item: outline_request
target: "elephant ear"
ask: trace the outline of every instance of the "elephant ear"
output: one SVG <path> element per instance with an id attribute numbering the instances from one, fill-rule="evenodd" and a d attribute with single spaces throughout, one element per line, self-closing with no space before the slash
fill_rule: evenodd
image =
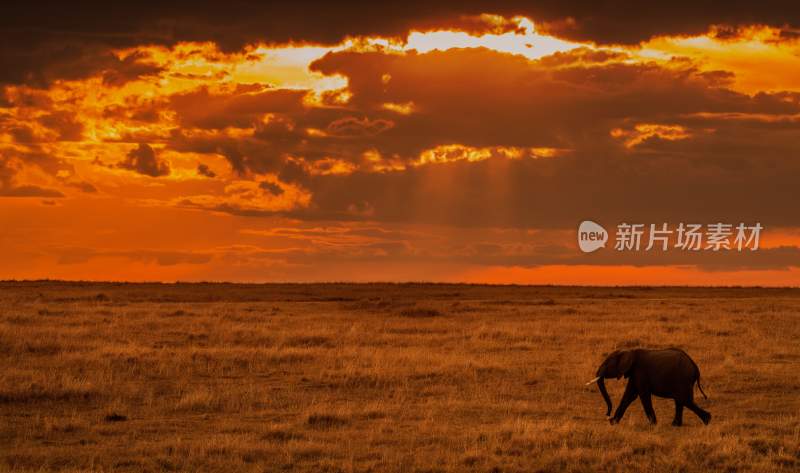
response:
<path id="1" fill-rule="evenodd" d="M 621 353 L 619 358 L 618 365 L 619 373 L 624 375 L 625 379 L 629 377 L 629 372 L 633 366 L 635 358 L 633 350 L 628 350 Z"/>

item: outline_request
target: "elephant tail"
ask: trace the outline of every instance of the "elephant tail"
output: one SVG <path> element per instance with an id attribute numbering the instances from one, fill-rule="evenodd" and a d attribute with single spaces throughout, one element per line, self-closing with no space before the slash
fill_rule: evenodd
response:
<path id="1" fill-rule="evenodd" d="M 703 390 L 700 384 L 700 372 L 699 368 L 695 362 L 684 351 L 684 354 L 689 360 L 691 362 L 695 369 L 697 386 L 700 391 L 703 395 L 705 399 L 709 399 L 708 398 L 706 394 Z"/>
<path id="2" fill-rule="evenodd" d="M 708 399 L 707 395 L 706 394 L 703 390 L 700 384 L 700 380 L 698 375 L 697 384 L 697 386 L 700 391 L 703 395 L 706 400 Z"/>

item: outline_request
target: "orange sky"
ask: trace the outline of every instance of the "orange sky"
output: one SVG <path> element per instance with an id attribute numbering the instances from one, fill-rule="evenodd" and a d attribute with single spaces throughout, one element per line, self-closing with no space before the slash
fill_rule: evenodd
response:
<path id="1" fill-rule="evenodd" d="M 7 45 L 0 52 L 9 71 L 0 77 L 0 238 L 5 257 L 0 262 L 0 279 L 307 281 L 433 281 L 556 284 L 798 285 L 800 226 L 795 205 L 800 199 L 800 43 L 793 29 L 764 18 L 686 24 L 674 19 L 637 23 L 625 34 L 559 10 L 465 12 L 438 10 L 395 21 L 383 19 L 370 31 L 355 22 L 331 37 L 313 30 L 305 37 L 291 29 L 292 11 L 286 11 L 288 28 L 263 36 L 240 16 L 242 30 L 204 30 L 181 16 L 171 36 L 132 23 L 124 41 L 107 32 L 30 27 L 31 38 L 19 37 L 24 28 L 0 27 Z M 593 219 L 612 229 L 619 223 L 763 223 L 761 246 L 757 252 L 615 252 L 612 245 L 589 255 L 580 252 L 575 239 L 578 222 Z M 173 13 L 143 12 L 142 18 Z"/>

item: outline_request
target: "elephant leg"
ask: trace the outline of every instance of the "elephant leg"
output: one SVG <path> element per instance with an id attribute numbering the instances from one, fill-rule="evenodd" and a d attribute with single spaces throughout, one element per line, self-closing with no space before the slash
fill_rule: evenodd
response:
<path id="1" fill-rule="evenodd" d="M 629 381 L 626 387 L 625 391 L 613 417 L 609 420 L 612 425 L 616 424 L 620 421 L 629 405 L 635 400 L 638 395 L 638 393 L 632 381 Z"/>
<path id="2" fill-rule="evenodd" d="M 684 405 L 676 399 L 675 404 L 675 416 L 672 423 L 673 426 L 680 426 L 682 425 L 682 421 Z"/>
<path id="3" fill-rule="evenodd" d="M 651 395 L 650 392 L 641 392 L 639 396 L 646 415 L 651 424 L 656 424 L 657 422 L 655 412 L 653 408 Z"/>
<path id="4" fill-rule="evenodd" d="M 710 421 L 711 417 L 710 413 L 704 410 L 695 404 L 694 401 L 691 401 L 685 405 L 688 408 L 698 416 L 703 422 L 706 426 Z"/>

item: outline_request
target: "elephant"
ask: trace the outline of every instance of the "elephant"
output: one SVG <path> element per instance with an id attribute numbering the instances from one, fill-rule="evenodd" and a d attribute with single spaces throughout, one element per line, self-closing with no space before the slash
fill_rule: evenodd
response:
<path id="1" fill-rule="evenodd" d="M 706 426 L 710 421 L 712 415 L 695 404 L 694 399 L 694 386 L 695 382 L 706 400 L 708 399 L 700 384 L 700 370 L 685 351 L 675 348 L 650 350 L 646 349 L 616 350 L 605 359 L 596 372 L 596 377 L 586 384 L 597 383 L 600 392 L 607 405 L 606 415 L 612 425 L 618 423 L 631 403 L 639 396 L 647 418 L 651 424 L 656 424 L 656 415 L 652 405 L 651 395 L 673 399 L 675 403 L 675 415 L 671 425 L 682 426 L 684 406 L 695 413 Z M 612 404 L 605 387 L 604 379 L 613 378 L 618 379 L 623 376 L 628 379 L 624 393 L 613 417 L 611 416 Z"/>

